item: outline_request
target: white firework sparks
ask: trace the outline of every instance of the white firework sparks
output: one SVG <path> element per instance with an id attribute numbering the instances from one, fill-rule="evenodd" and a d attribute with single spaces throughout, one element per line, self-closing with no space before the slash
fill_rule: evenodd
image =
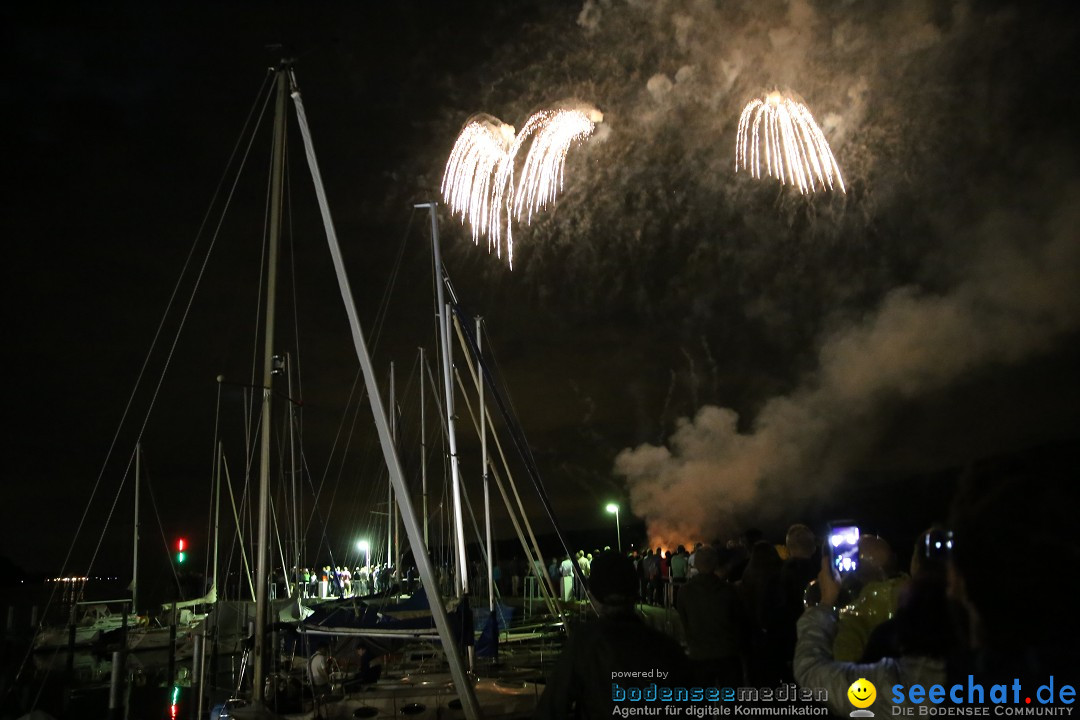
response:
<path id="1" fill-rule="evenodd" d="M 802 193 L 837 188 L 842 192 L 846 192 L 840 170 L 827 141 L 807 107 L 798 101 L 774 91 L 765 97 L 752 100 L 743 110 L 739 121 L 736 148 L 736 170 L 748 169 L 753 177 L 761 178 L 762 156 L 767 174 L 785 183 L 797 186 Z"/>
<path id="2" fill-rule="evenodd" d="M 530 122 L 538 116 L 543 116 L 531 147 L 525 160 L 515 199 L 515 217 L 519 220 L 527 210 L 526 222 L 531 223 L 532 214 L 553 201 L 563 186 L 566 155 L 572 145 L 589 137 L 595 129 L 595 122 L 602 120 L 602 116 L 596 109 L 585 110 L 577 109 L 570 110 L 542 111 L 530 118 Z"/>
<path id="3" fill-rule="evenodd" d="M 603 118 L 599 110 L 587 106 L 579 109 L 544 110 L 532 115 L 517 134 L 512 127 L 490 116 L 480 115 L 467 122 L 454 145 L 444 173 L 442 192 L 452 211 L 469 222 L 474 241 L 478 243 L 480 235 L 487 235 L 489 250 L 493 245 L 500 258 L 504 222 L 508 263 L 513 266 L 513 220 L 521 221 L 523 215 L 529 224 L 534 213 L 553 201 L 562 188 L 566 155 L 572 145 L 587 138 Z M 525 159 L 520 182 L 515 186 L 515 167 L 518 154 L 531 137 L 533 141 Z"/>
<path id="4" fill-rule="evenodd" d="M 492 243 L 498 244 L 498 228 L 501 223 L 499 206 L 492 202 L 495 192 L 493 185 L 495 175 L 506 159 L 508 150 L 514 139 L 514 128 L 490 116 L 480 115 L 470 120 L 461 131 L 449 157 L 442 182 L 441 191 L 453 212 L 461 215 L 463 224 L 467 219 L 470 225 L 474 242 L 478 242 L 481 234 L 489 234 L 489 250 Z M 494 237 L 488 233 L 494 229 Z"/>
<path id="5" fill-rule="evenodd" d="M 512 222 L 513 216 L 515 163 L 519 152 L 529 138 L 542 128 L 547 118 L 546 113 L 536 113 L 530 117 L 514 139 L 496 175 L 494 204 L 500 219 L 505 211 L 507 257 L 509 266 L 513 268 L 513 234 Z M 497 248 L 500 248 L 500 239 L 501 223 L 493 229 L 493 238 Z"/>

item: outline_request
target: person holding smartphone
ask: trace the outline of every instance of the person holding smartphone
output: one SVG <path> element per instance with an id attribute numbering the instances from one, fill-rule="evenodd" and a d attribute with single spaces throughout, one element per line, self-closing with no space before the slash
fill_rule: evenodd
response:
<path id="1" fill-rule="evenodd" d="M 840 716 L 847 716 L 852 709 L 847 697 L 847 690 L 859 679 L 869 680 L 878 690 L 877 697 L 869 709 L 878 717 L 890 717 L 894 712 L 890 694 L 881 690 L 897 684 L 930 686 L 943 683 L 946 676 L 946 648 L 920 647 L 901 632 L 899 640 L 902 651 L 900 657 L 886 657 L 874 663 L 861 663 L 838 660 L 833 656 L 833 645 L 839 625 L 836 605 L 841 593 L 840 575 L 834 564 L 835 553 L 827 550 L 823 555 L 817 581 L 821 602 L 806 609 L 798 621 L 797 630 L 798 636 L 793 664 L 796 682 L 803 687 L 827 689 L 830 710 Z M 902 606 L 897 616 L 907 611 Z M 914 623 L 902 626 L 914 629 Z"/>

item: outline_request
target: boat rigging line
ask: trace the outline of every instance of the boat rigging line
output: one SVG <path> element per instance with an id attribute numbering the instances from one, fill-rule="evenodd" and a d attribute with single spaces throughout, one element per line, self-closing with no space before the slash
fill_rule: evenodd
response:
<path id="1" fill-rule="evenodd" d="M 264 80 L 244 123 L 183 264 L 130 393 L 113 437 L 60 570 L 60 576 L 66 575 L 72 555 L 119 439 L 151 361 L 172 310 L 210 220 L 214 208 L 218 203 L 227 178 L 258 108 L 268 82 Z M 161 371 L 153 396 L 138 433 L 136 444 L 141 440 L 172 357 L 209 259 L 220 233 L 225 212 L 231 204 L 240 177 L 250 154 L 253 136 L 244 149 L 233 181 L 226 194 L 221 212 L 207 248 L 169 351 L 165 366 Z M 101 543 L 100 538 L 85 574 L 90 575 Z M 133 462 L 133 455 L 122 477 L 118 495 L 122 488 Z M 260 124 L 267 106 L 264 99 L 256 124 Z M 51 595 L 42 616 L 43 623 L 53 599 Z"/>
<path id="2" fill-rule="evenodd" d="M 542 505 L 550 520 L 555 533 L 567 556 L 572 556 L 555 514 L 554 508 L 545 488 L 536 463 L 520 425 L 505 396 L 504 386 L 498 382 L 489 365 L 478 351 L 476 341 L 469 328 L 468 316 L 460 305 L 456 302 L 451 306 L 458 320 L 459 331 L 465 338 L 474 359 L 491 393 L 517 451 L 536 490 Z M 574 573 L 584 586 L 584 579 L 576 563 L 572 563 Z M 589 596 L 590 604 L 595 612 L 600 612 L 594 600 Z"/>
<path id="3" fill-rule="evenodd" d="M 465 716 L 471 720 L 481 716 L 472 681 L 467 674 L 444 606 L 434 589 L 438 587 L 435 572 L 423 541 L 422 532 L 416 518 L 398 454 L 390 438 L 389 427 L 370 356 L 360 324 L 355 301 L 345 269 L 340 247 L 327 202 L 302 100 L 290 71 L 293 89 L 292 96 L 323 221 L 328 246 L 333 262 L 340 293 L 348 317 L 354 348 L 363 371 L 373 417 L 390 477 L 394 487 L 409 541 L 414 550 L 414 558 L 425 587 L 432 589 L 429 598 L 432 615 L 436 625 Z M 256 685 L 265 677 L 257 669 L 254 680 Z M 256 687 L 256 702 L 262 699 L 261 689 Z"/>
<path id="4" fill-rule="evenodd" d="M 177 346 L 221 231 L 225 215 L 231 204 L 240 178 L 249 158 L 256 130 L 264 118 L 269 96 L 260 104 L 269 82 L 265 79 L 251 107 L 193 240 L 162 314 L 115 431 L 61 567 L 60 576 L 66 575 L 74 551 L 117 445 L 165 328 L 196 255 L 196 251 L 202 242 L 215 207 L 221 202 L 222 206 L 177 326 L 135 440 L 135 445 L 140 444 L 154 409 Z M 134 462 L 134 453 L 125 468 L 104 525 L 84 574 L 89 576 L 96 561 L 107 529 Z M 38 629 L 44 628 L 56 594 L 55 585 L 46 603 Z M 222 201 L 222 192 L 241 147 L 243 150 L 232 181 Z M 16 684 L 21 677 L 33 650 L 32 646 L 26 651 L 16 676 Z M 39 689 L 31 709 L 36 707 L 41 693 Z M 255 119 L 254 129 L 247 135 Z"/>

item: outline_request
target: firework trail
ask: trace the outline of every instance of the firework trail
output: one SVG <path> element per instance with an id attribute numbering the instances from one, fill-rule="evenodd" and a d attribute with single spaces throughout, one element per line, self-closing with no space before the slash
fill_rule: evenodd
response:
<path id="1" fill-rule="evenodd" d="M 804 104 L 775 91 L 762 99 L 756 98 L 746 105 L 740 117 L 736 145 L 736 171 L 749 168 L 751 176 L 761 178 L 762 153 L 768 174 L 786 184 L 796 185 L 802 193 L 819 189 L 835 189 L 834 182 L 841 192 L 846 192 L 840 171 L 828 143 L 809 110 Z"/>
<path id="2" fill-rule="evenodd" d="M 516 158 L 527 140 L 543 127 L 548 115 L 541 111 L 531 116 L 514 139 L 496 175 L 494 204 L 497 206 L 500 219 L 505 211 L 507 257 L 509 266 L 513 267 L 512 207 L 514 202 L 514 182 Z M 501 224 L 493 229 L 494 242 L 499 248 Z"/>
<path id="3" fill-rule="evenodd" d="M 557 194 L 562 188 L 566 155 L 572 145 L 589 137 L 595 129 L 595 123 L 602 120 L 602 114 L 594 108 L 586 110 L 577 109 L 569 110 L 543 111 L 532 117 L 544 116 L 524 163 L 521 179 L 516 192 L 515 207 L 515 216 L 519 221 L 527 209 L 526 222 L 530 224 L 533 213 L 541 209 L 554 200 Z"/>
<path id="4" fill-rule="evenodd" d="M 461 215 L 463 223 L 467 219 L 471 227 L 474 242 L 478 242 L 481 234 L 489 234 L 489 251 L 493 242 L 498 248 L 498 229 L 501 223 L 500 204 L 492 202 L 495 191 L 493 186 L 494 178 L 501 165 L 505 163 L 508 150 L 514 139 L 515 131 L 513 127 L 487 115 L 478 115 L 468 121 L 458 137 L 447 163 L 441 186 L 442 193 L 454 213 Z"/>
<path id="5" fill-rule="evenodd" d="M 452 211 L 470 223 L 474 243 L 482 234 L 487 236 L 489 249 L 494 246 L 500 258 L 504 228 L 508 262 L 513 268 L 513 221 L 523 219 L 529 224 L 534 213 L 553 201 L 562 187 L 566 155 L 572 145 L 589 137 L 603 117 L 599 110 L 588 106 L 578 109 L 543 110 L 531 116 L 517 134 L 514 128 L 488 115 L 479 115 L 468 121 L 456 140 L 445 170 L 441 190 Z M 515 165 L 520 152 L 531 138 L 533 142 L 525 159 L 519 184 L 515 188 Z"/>

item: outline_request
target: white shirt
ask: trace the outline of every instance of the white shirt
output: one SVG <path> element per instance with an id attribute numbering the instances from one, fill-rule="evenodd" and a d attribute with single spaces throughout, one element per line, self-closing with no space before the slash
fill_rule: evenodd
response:
<path id="1" fill-rule="evenodd" d="M 313 686 L 317 687 L 328 685 L 330 681 L 327 663 L 327 656 L 325 652 L 318 652 L 310 658 L 309 667 Z"/>

